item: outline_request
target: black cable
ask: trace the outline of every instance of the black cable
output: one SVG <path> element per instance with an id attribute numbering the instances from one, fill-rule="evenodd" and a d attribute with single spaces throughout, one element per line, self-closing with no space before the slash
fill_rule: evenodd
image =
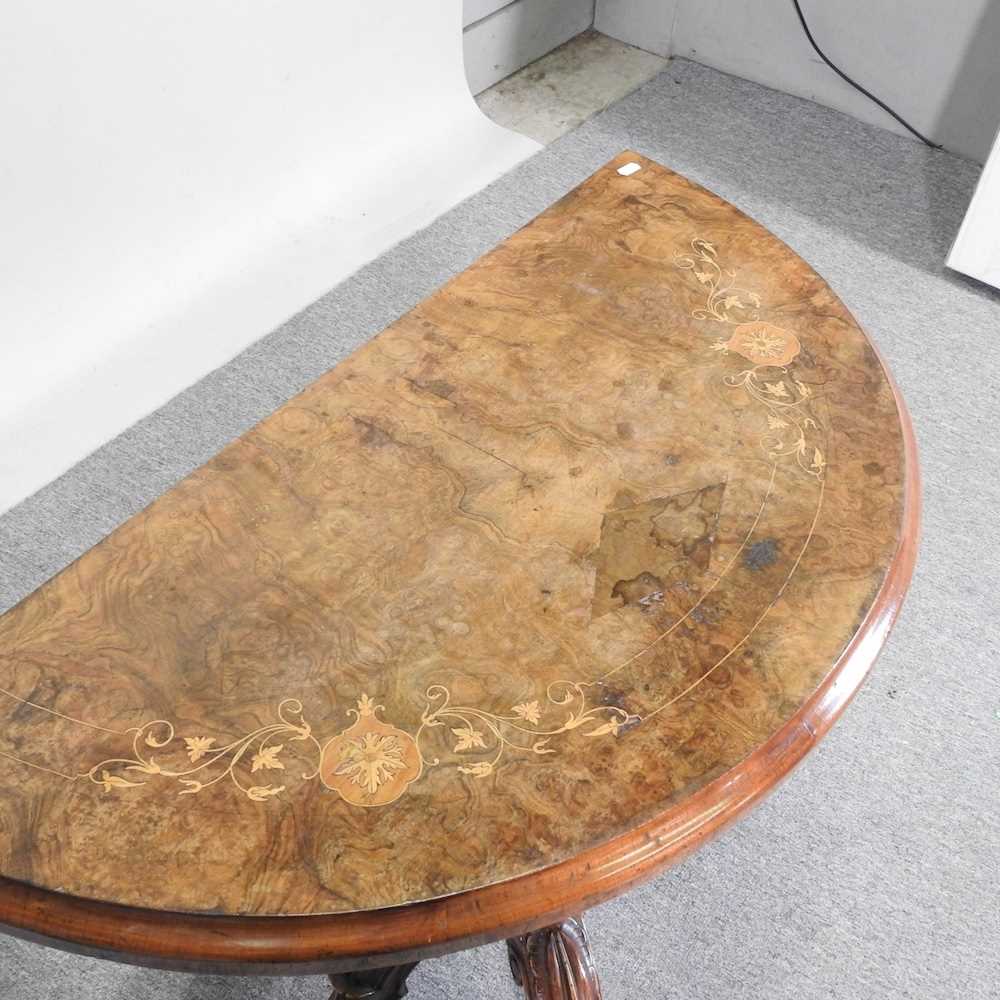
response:
<path id="1" fill-rule="evenodd" d="M 792 0 L 802 27 L 812 47 L 827 66 L 850 85 L 867 97 L 891 116 L 910 132 L 924 143 L 934 149 L 941 149 L 942 145 L 934 143 L 912 126 L 886 104 L 854 80 L 833 63 L 820 48 L 813 37 L 798 0 Z"/>

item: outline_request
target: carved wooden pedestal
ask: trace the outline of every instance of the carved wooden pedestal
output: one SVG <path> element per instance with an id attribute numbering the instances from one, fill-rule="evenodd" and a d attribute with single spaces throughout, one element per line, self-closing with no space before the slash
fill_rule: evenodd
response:
<path id="1" fill-rule="evenodd" d="M 329 977 L 334 989 L 329 1000 L 397 1000 L 407 995 L 406 979 L 418 963 L 411 963 L 393 967 L 340 974 L 333 974 Z"/>
<path id="2" fill-rule="evenodd" d="M 601 992 L 582 918 L 569 918 L 561 923 L 507 941 L 509 962 L 514 981 L 523 989 L 526 1000 L 601 1000 Z M 393 967 L 329 975 L 334 989 L 329 1000 L 397 1000 L 407 995 L 406 980 L 417 963 Z"/>
<path id="3" fill-rule="evenodd" d="M 582 918 L 569 918 L 560 924 L 547 927 L 532 933 L 508 940 L 508 953 L 512 974 L 517 984 L 523 988 L 526 1000 L 601 1000 L 601 992 L 595 967 L 591 956 Z"/>
<path id="4" fill-rule="evenodd" d="M 507 941 L 509 962 L 514 981 L 523 989 L 526 1000 L 601 1000 L 601 992 L 582 918 L 569 918 L 561 923 Z M 329 975 L 334 989 L 329 1000 L 397 1000 L 407 995 L 406 980 L 417 963 L 393 967 Z"/>

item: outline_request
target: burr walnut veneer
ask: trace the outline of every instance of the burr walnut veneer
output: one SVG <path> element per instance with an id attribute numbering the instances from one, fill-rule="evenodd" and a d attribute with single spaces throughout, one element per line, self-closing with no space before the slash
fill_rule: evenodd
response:
<path id="1" fill-rule="evenodd" d="M 874 348 L 824 281 L 779 240 L 716 196 L 631 151 L 615 160 L 179 484 L 0 619 L 0 925 L 53 945 L 155 966 L 244 973 L 330 972 L 338 995 L 396 996 L 416 959 L 506 937 L 516 977 L 530 996 L 597 996 L 578 913 L 679 859 L 756 802 L 818 741 L 862 682 L 899 608 L 916 556 L 918 489 L 914 442 L 904 407 Z"/>

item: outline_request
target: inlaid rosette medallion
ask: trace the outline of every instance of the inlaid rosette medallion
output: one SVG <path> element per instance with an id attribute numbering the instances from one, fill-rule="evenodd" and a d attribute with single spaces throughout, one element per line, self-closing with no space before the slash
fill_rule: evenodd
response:
<path id="1" fill-rule="evenodd" d="M 378 719 L 377 714 L 382 707 L 374 703 L 367 695 L 363 695 L 356 709 L 350 710 L 357 720 L 348 730 L 330 740 L 323 748 L 319 773 L 324 783 L 353 805 L 368 806 L 384 805 L 397 799 L 411 782 L 419 777 L 422 767 L 422 759 L 414 739 L 407 733 Z"/>

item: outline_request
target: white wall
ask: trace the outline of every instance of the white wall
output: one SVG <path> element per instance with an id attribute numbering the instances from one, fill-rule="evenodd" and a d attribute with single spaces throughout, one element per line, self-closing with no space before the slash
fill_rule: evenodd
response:
<path id="1" fill-rule="evenodd" d="M 461 0 L 369 0 L 351 4 L 309 0 L 6 0 L 0 44 L 0 511 L 22 498 L 285 320 L 365 262 L 538 149 L 537 144 L 497 126 L 478 112 L 464 77 Z"/>
<path id="2" fill-rule="evenodd" d="M 913 124 L 948 149 L 980 162 L 985 160 L 1000 122 L 1000 0 L 836 0 L 800 0 L 816 40 L 830 58 Z M 678 55 L 838 109 L 863 120 L 907 134 L 894 120 L 832 73 L 813 52 L 800 27 L 791 0 L 597 0 L 596 29 L 661 55 Z"/>
<path id="3" fill-rule="evenodd" d="M 467 79 L 472 93 L 477 94 L 592 26 L 594 13 L 594 0 L 465 0 L 465 55 Z"/>

